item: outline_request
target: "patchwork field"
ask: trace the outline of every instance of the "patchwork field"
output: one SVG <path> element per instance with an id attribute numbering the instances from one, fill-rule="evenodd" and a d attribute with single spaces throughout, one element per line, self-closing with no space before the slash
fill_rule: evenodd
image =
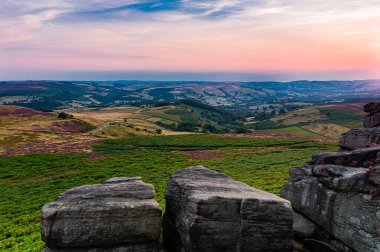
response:
<path id="1" fill-rule="evenodd" d="M 0 251 L 40 251 L 43 246 L 40 236 L 40 210 L 42 205 L 55 199 L 57 195 L 70 188 L 87 184 L 99 183 L 111 177 L 126 176 L 142 176 L 143 180 L 153 184 L 157 191 L 157 200 L 164 209 L 164 195 L 169 176 L 178 169 L 194 165 L 202 165 L 227 174 L 254 187 L 278 194 L 282 185 L 287 181 L 289 168 L 301 165 L 310 159 L 311 154 L 318 151 L 332 151 L 338 148 L 335 143 L 327 143 L 297 139 L 289 139 L 238 137 L 225 137 L 214 135 L 194 134 L 178 136 L 138 136 L 121 139 L 110 139 L 93 146 L 94 153 L 88 154 L 42 154 L 6 157 L 0 158 L 0 221 Z"/>
<path id="2" fill-rule="evenodd" d="M 312 123 L 305 126 L 301 126 L 300 128 L 304 129 L 310 132 L 312 132 L 321 136 L 323 136 L 334 139 L 339 139 L 341 135 L 341 134 L 345 133 L 350 130 L 350 128 L 344 127 L 337 124 L 329 123 L 324 123 L 326 124 L 320 123 Z"/>
<path id="3" fill-rule="evenodd" d="M 261 121 L 252 125 L 253 127 L 260 132 L 281 133 L 290 135 L 324 137 L 334 139 L 339 139 L 340 135 L 353 128 L 362 127 L 362 119 L 364 114 L 362 110 L 363 104 L 341 104 L 337 105 L 333 105 L 317 106 L 295 110 L 281 115 L 276 116 L 268 120 Z"/>

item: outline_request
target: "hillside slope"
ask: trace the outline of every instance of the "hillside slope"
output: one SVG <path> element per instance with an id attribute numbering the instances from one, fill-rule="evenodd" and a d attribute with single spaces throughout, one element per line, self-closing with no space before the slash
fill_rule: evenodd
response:
<path id="1" fill-rule="evenodd" d="M 338 139 L 342 133 L 344 133 L 353 128 L 361 127 L 363 114 L 362 109 L 363 104 L 341 104 L 337 105 L 333 105 L 315 106 L 299 109 L 283 114 L 272 117 L 272 118 L 248 125 L 249 127 L 258 131 L 276 133 L 281 133 L 293 135 L 318 136 L 329 137 L 327 138 Z"/>
<path id="2" fill-rule="evenodd" d="M 222 107 L 246 109 L 251 106 L 270 103 L 279 104 L 301 102 L 308 104 L 349 99 L 366 98 L 366 101 L 380 97 L 379 80 L 364 80 L 362 81 L 305 81 L 283 82 L 204 82 L 200 81 L 186 82 L 175 81 L 171 82 L 149 81 L 92 81 L 30 81 L 0 82 L 0 104 L 25 106 L 31 108 L 49 110 L 86 107 L 114 107 L 141 104 L 147 104 L 160 101 L 172 102 L 182 99 L 195 99 L 209 105 Z"/>
<path id="3" fill-rule="evenodd" d="M 76 119 L 59 119 L 56 113 L 44 112 L 22 107 L 14 106 L 0 106 L 0 156 L 9 155 L 15 155 L 28 153 L 51 152 L 80 152 L 90 150 L 88 144 L 92 141 L 97 141 L 94 137 L 82 135 L 88 131 L 95 127 L 84 121 Z"/>

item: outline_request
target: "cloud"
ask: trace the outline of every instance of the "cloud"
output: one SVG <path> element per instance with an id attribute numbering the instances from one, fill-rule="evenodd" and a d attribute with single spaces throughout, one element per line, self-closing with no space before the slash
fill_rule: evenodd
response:
<path id="1" fill-rule="evenodd" d="M 0 18 L 3 17 L 40 18 L 41 21 L 50 21 L 56 19 L 61 22 L 80 21 L 86 21 L 90 22 L 106 20 L 131 21 L 138 19 L 143 15 L 144 19 L 152 15 L 152 19 L 156 19 L 155 14 L 161 13 L 165 13 L 169 15 L 181 15 L 187 18 L 204 18 L 227 17 L 238 13 L 244 10 L 245 6 L 249 6 L 260 1 L 236 0 L 155 0 L 142 0 L 138 1 L 132 0 L 102 0 L 88 1 L 66 0 L 57 0 L 47 1 L 37 0 L 33 1 L 21 0 L 17 1 L 9 0 L 3 0 L 0 4 Z M 54 17 L 45 19 L 41 16 L 48 13 L 54 13 Z M 35 19 L 30 21 L 34 23 Z"/>
<path id="2" fill-rule="evenodd" d="M 308 1 L 292 0 L 173 0 L 166 1 L 152 0 L 93 0 L 89 1 L 69 0 L 0 0 L 0 27 L 3 37 L 0 41 L 0 66 L 17 68 L 24 67 L 38 69 L 42 68 L 92 70 L 105 69 L 109 71 L 139 70 L 182 71 L 291 71 L 344 71 L 351 69 L 380 69 L 380 31 L 377 25 L 380 21 L 380 6 L 375 3 L 379 0 L 312 0 Z"/>

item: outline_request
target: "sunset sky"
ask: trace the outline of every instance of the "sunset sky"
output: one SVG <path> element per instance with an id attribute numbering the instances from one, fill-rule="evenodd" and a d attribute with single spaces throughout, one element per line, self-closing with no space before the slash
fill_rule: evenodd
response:
<path id="1" fill-rule="evenodd" d="M 348 79 L 380 78 L 380 0 L 184 0 L 159 1 L 155 0 L 96 0 L 88 1 L 66 0 L 0 0 L 0 79 L 170 79 L 241 80 Z"/>

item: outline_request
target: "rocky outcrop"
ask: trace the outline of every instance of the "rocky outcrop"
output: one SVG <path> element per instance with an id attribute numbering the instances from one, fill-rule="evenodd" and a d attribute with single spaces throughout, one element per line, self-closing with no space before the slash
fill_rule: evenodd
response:
<path id="1" fill-rule="evenodd" d="M 322 184 L 316 175 L 314 176 L 306 176 L 301 179 L 291 178 L 287 184 L 282 188 L 281 196 L 290 201 L 294 209 L 301 213 L 318 225 L 322 227 L 326 232 L 342 242 L 354 250 L 359 252 L 363 251 L 370 252 L 380 251 L 379 225 L 380 221 L 380 202 L 369 193 L 355 193 L 339 192 Z"/>
<path id="2" fill-rule="evenodd" d="M 314 155 L 308 165 L 291 169 L 289 182 L 282 188 L 281 196 L 291 202 L 293 208 L 306 219 L 298 218 L 298 222 L 295 218 L 295 232 L 301 238 L 314 238 L 305 241 L 306 245 L 313 246 L 312 251 L 355 251 L 359 252 L 363 251 L 370 252 L 380 251 L 380 144 L 380 127 L 370 128 L 354 129 L 342 136 L 340 145 L 343 150 L 338 152 L 320 153 Z M 379 125 L 374 118 L 380 115 L 380 103 L 371 103 L 364 106 L 364 111 L 370 113 L 364 121 L 364 126 L 371 127 Z M 319 240 L 310 232 L 302 232 L 301 227 L 310 227 L 305 220 L 311 220 L 317 227 L 322 229 L 324 240 Z"/>
<path id="3" fill-rule="evenodd" d="M 111 252 L 122 251 L 158 251 L 161 228 L 161 221 L 162 211 L 155 199 L 155 191 L 152 185 L 144 183 L 140 178 L 114 178 L 97 185 L 86 185 L 69 190 L 61 194 L 56 201 L 43 206 L 41 228 L 42 238 L 48 247 L 44 251 L 72 251 L 93 252 L 107 251 Z"/>
<path id="4" fill-rule="evenodd" d="M 367 104 L 363 107 L 364 112 L 368 113 L 363 120 L 363 124 L 364 128 L 350 130 L 350 131 L 342 135 L 340 141 L 340 145 L 342 149 L 347 150 L 352 150 L 356 149 L 370 146 L 374 144 L 380 144 L 380 103 L 371 102 Z"/>
<path id="5" fill-rule="evenodd" d="M 163 229 L 165 242 L 169 251 L 208 252 L 233 251 L 291 251 L 293 247 L 292 232 L 292 211 L 289 202 L 272 194 L 255 189 L 237 181 L 223 174 L 199 166 L 180 170 L 171 176 L 166 193 L 166 211 L 164 217 Z"/>
<path id="6" fill-rule="evenodd" d="M 340 139 L 340 147 L 345 150 L 354 150 L 360 148 L 361 148 L 375 144 L 380 144 L 380 127 L 375 127 L 377 128 L 363 128 L 350 130 L 350 131 L 342 135 Z"/>

